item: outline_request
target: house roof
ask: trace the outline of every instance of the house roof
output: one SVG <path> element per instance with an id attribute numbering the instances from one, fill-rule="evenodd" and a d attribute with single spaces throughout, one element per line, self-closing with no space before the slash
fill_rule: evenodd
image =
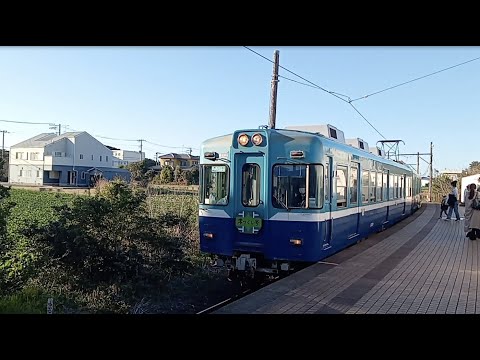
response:
<path id="1" fill-rule="evenodd" d="M 121 150 L 121 149 L 111 146 L 107 145 L 105 145 L 108 149 L 113 150 Z"/>
<path id="2" fill-rule="evenodd" d="M 191 160 L 198 160 L 200 156 L 196 156 L 188 154 L 168 153 L 170 154 L 165 154 L 160 156 L 159 158 L 162 159 L 172 159 Z"/>
<path id="3" fill-rule="evenodd" d="M 49 144 L 55 142 L 64 138 L 73 138 L 85 132 L 67 132 L 63 134 L 59 135 L 52 133 L 42 133 L 24 141 L 14 145 L 10 148 L 42 148 Z"/>

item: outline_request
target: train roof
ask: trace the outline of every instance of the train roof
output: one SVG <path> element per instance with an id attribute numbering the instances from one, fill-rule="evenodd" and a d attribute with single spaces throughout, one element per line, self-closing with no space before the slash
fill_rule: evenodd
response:
<path id="1" fill-rule="evenodd" d="M 321 141 L 323 145 L 347 152 L 369 159 L 381 162 L 385 164 L 402 168 L 406 170 L 415 172 L 413 169 L 401 161 L 397 161 L 386 158 L 379 147 L 369 147 L 365 141 L 359 138 L 351 139 L 345 139 L 343 131 L 331 125 L 327 124 L 325 125 L 288 126 L 290 127 L 271 129 L 238 129 L 233 133 L 219 136 L 205 140 L 202 144 L 202 147 L 206 145 L 211 146 L 231 146 L 234 133 L 243 132 L 257 132 L 266 131 L 268 133 L 276 132 L 282 135 L 291 137 L 297 134 L 303 137 L 307 136 Z M 331 129 L 335 130 L 334 134 L 337 138 L 332 137 Z M 363 143 L 364 149 L 360 148 Z"/>

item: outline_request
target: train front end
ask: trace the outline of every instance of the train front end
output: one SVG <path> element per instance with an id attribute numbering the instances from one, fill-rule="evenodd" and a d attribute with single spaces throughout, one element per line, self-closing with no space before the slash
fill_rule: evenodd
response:
<path id="1" fill-rule="evenodd" d="M 302 217 L 302 209 L 308 208 L 308 185 L 316 184 L 311 190 L 320 200 L 324 193 L 315 189 L 323 189 L 323 172 L 320 165 L 314 166 L 305 165 L 305 157 L 312 152 L 311 141 L 299 142 L 276 130 L 261 129 L 236 131 L 232 134 L 208 140 L 202 144 L 200 164 L 200 196 L 199 215 L 200 247 L 201 251 L 217 255 L 217 265 L 228 267 L 230 277 L 245 276 L 287 274 L 292 270 L 296 261 L 313 261 L 320 256 L 322 249 L 318 236 L 324 231 L 316 223 L 299 221 Z M 293 216 L 293 223 L 287 219 Z M 310 206 L 315 205 L 310 198 Z"/>

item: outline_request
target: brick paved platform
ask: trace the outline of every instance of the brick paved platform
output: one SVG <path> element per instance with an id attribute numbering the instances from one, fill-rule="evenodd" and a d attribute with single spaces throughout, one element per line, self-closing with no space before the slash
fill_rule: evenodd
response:
<path id="1" fill-rule="evenodd" d="M 439 220 L 439 206 L 434 204 L 425 204 L 417 213 L 383 232 L 372 236 L 345 250 L 226 306 L 214 312 L 220 314 L 254 314 L 278 314 L 282 313 L 313 314 L 406 314 L 457 313 L 466 314 L 480 313 L 480 297 L 477 298 L 479 261 L 479 248 L 478 241 L 472 241 L 465 237 L 463 230 L 464 221 L 452 221 Z M 461 216 L 465 208 L 460 207 Z"/>

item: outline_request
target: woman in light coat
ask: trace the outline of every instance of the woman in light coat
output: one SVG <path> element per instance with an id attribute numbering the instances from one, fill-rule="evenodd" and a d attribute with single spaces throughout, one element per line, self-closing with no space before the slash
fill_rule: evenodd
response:
<path id="1" fill-rule="evenodd" d="M 480 210 L 472 209 L 472 213 L 470 219 L 470 223 L 469 228 L 471 229 L 469 237 L 471 240 L 480 239 Z M 480 201 L 480 193 L 479 191 L 475 191 L 475 195 L 474 196 L 476 197 L 477 201 Z M 473 198 L 469 200 L 473 202 Z"/>
<path id="2" fill-rule="evenodd" d="M 464 221 L 465 219 L 464 226 L 464 230 L 467 234 L 467 237 L 469 237 L 470 232 L 470 223 L 473 212 L 473 207 L 472 209 L 471 205 L 476 194 L 476 184 L 472 183 L 467 186 L 465 193 L 464 200 L 465 208 Z"/>

